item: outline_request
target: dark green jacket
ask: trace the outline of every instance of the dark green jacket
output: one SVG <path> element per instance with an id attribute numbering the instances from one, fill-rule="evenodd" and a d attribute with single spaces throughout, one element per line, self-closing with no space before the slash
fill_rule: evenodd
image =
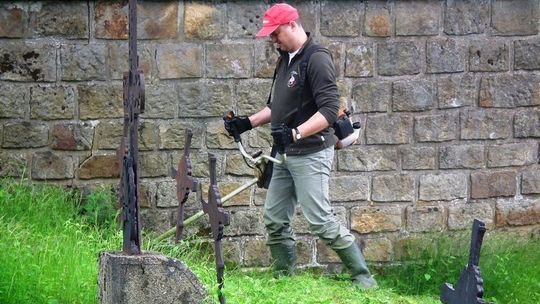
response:
<path id="1" fill-rule="evenodd" d="M 289 53 L 278 50 L 283 58 L 278 68 L 269 106 L 271 110 L 271 123 L 272 127 L 284 124 L 292 128 L 302 124 L 318 111 L 323 115 L 331 127 L 336 120 L 339 107 L 339 97 L 336 83 L 335 70 L 330 52 L 326 48 L 322 48 L 311 55 L 307 68 L 307 77 L 303 95 L 299 94 L 300 63 L 304 55 L 304 51 L 309 45 L 314 44 L 312 37 L 309 37 L 303 47 L 293 58 L 289 66 Z M 289 155 L 302 155 L 317 152 L 336 144 L 336 139 L 333 128 L 329 127 L 324 130 L 311 136 L 303 138 L 290 146 L 285 152 Z M 296 118 L 300 101 L 302 105 L 298 118 Z"/>

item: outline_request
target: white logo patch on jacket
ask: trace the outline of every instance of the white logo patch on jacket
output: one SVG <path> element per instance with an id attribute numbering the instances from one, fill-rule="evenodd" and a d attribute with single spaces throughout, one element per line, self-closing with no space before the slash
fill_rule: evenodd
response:
<path id="1" fill-rule="evenodd" d="M 294 87 L 297 83 L 297 79 L 298 73 L 296 71 L 292 71 L 289 79 L 287 83 L 287 86 L 290 88 Z"/>

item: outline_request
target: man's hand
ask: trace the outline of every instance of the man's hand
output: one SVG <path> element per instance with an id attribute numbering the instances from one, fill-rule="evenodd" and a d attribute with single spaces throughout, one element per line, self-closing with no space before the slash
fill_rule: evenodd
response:
<path id="1" fill-rule="evenodd" d="M 274 140 L 274 144 L 280 154 L 283 154 L 286 148 L 292 143 L 293 143 L 293 136 L 292 129 L 283 124 L 284 125 L 282 125 L 278 127 L 273 127 L 271 130 L 271 134 Z"/>
<path id="2" fill-rule="evenodd" d="M 248 117 L 244 116 L 242 117 L 230 116 L 226 115 L 223 117 L 224 121 L 224 126 L 230 136 L 233 136 L 236 142 L 240 142 L 240 134 L 244 133 L 244 132 L 252 129 L 252 125 Z"/>

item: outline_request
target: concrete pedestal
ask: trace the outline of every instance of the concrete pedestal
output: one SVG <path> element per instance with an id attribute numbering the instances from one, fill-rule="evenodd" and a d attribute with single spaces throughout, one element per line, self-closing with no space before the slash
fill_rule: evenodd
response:
<path id="1" fill-rule="evenodd" d="M 156 253 L 149 252 L 134 256 L 126 255 L 120 252 L 101 252 L 99 259 L 99 275 L 98 279 L 99 291 L 99 304 L 146 304 L 199 303 L 203 302 L 207 295 L 207 291 L 190 269 L 181 262 Z"/>

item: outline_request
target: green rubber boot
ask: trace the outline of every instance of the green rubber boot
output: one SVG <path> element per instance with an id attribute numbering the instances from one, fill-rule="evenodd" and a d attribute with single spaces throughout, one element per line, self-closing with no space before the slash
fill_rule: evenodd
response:
<path id="1" fill-rule="evenodd" d="M 284 276 L 293 276 L 294 272 L 296 260 L 296 252 L 294 244 L 293 245 L 279 244 L 272 244 L 274 245 L 269 245 L 271 254 L 273 261 L 273 274 L 274 278 L 278 278 Z"/>
<path id="2" fill-rule="evenodd" d="M 378 285 L 375 279 L 373 278 L 368 269 L 363 255 L 360 250 L 360 249 L 356 243 L 353 243 L 352 245 L 344 249 L 335 249 L 335 251 L 338 255 L 343 263 L 347 268 L 350 271 L 353 285 L 363 290 L 374 288 L 376 288 Z"/>

